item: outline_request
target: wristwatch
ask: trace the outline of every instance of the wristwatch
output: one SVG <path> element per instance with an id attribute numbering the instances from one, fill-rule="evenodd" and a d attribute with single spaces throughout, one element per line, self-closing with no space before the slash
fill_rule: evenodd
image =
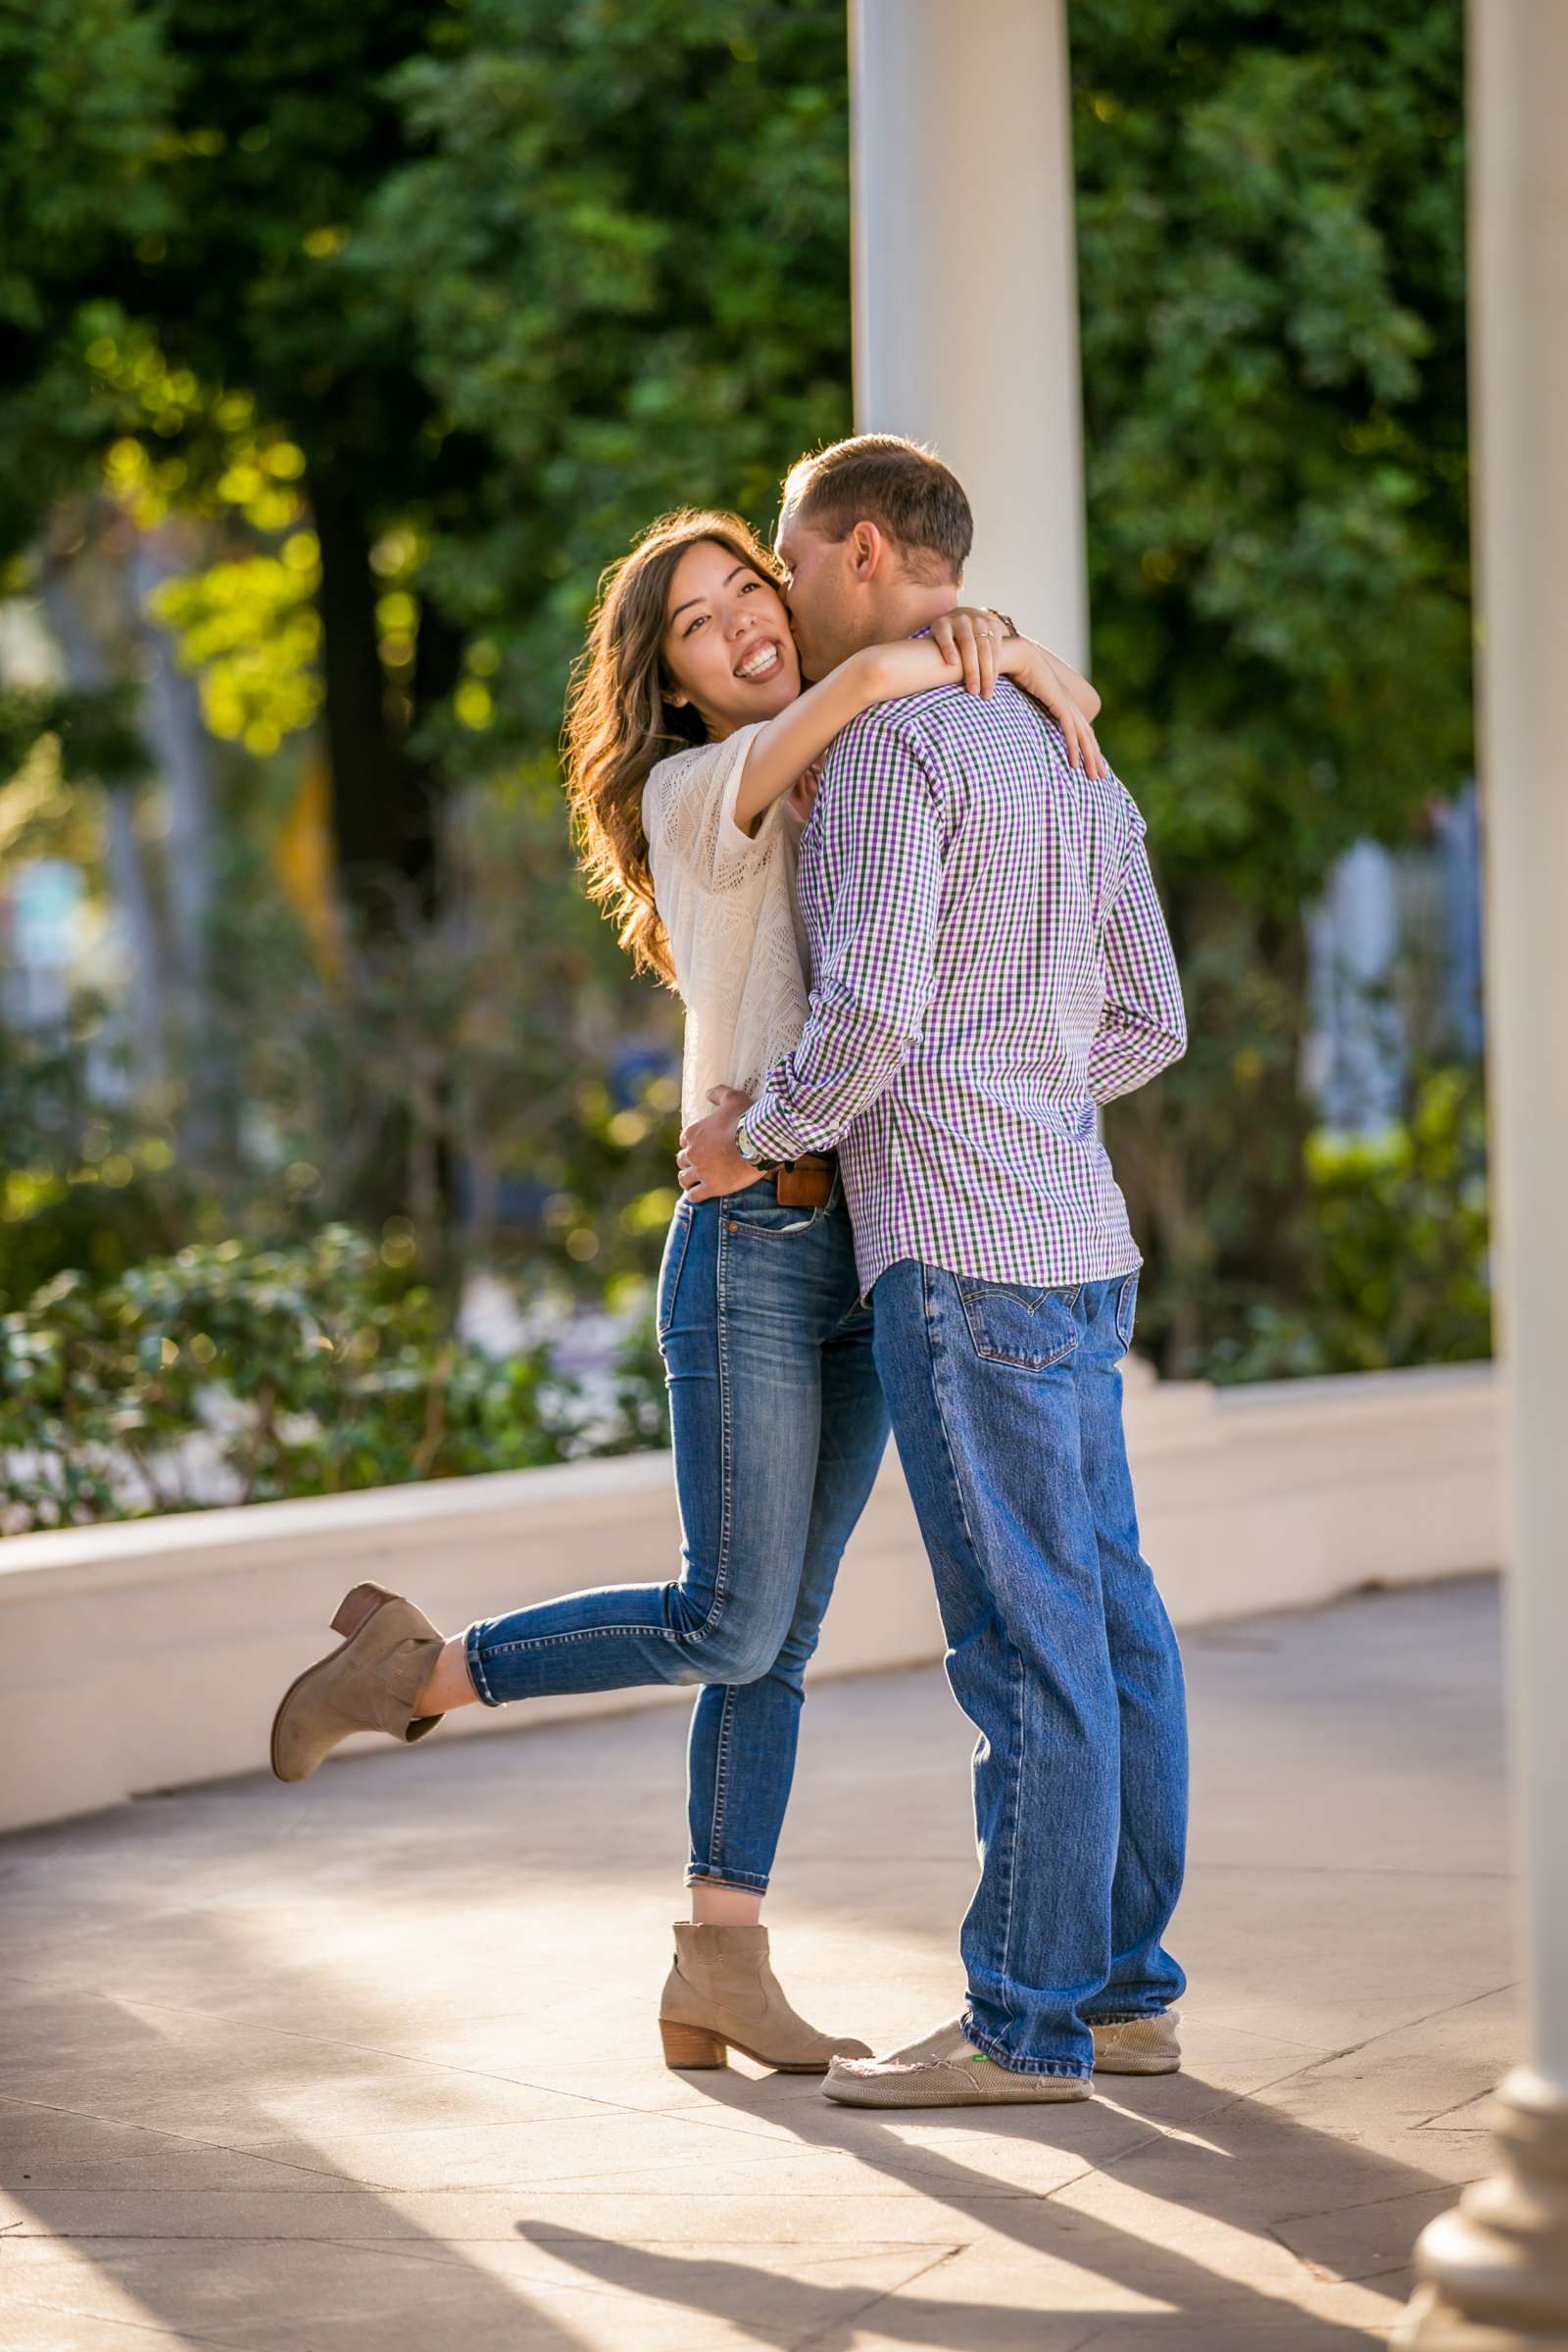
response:
<path id="1" fill-rule="evenodd" d="M 776 1159 L 765 1154 L 741 1126 L 737 1128 L 734 1141 L 737 1151 L 746 1161 L 763 1174 L 771 1173 L 780 1164 Z"/>

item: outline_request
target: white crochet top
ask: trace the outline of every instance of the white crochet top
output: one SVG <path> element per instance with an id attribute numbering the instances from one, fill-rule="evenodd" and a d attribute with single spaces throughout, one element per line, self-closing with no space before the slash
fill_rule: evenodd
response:
<path id="1" fill-rule="evenodd" d="M 807 1019 L 809 956 L 795 895 L 800 822 L 781 801 L 765 811 L 754 839 L 737 827 L 734 812 L 745 761 L 760 722 L 658 762 L 645 786 L 642 809 L 657 906 L 667 932 L 677 985 L 686 1009 L 682 1093 L 683 1123 L 690 1123 L 710 1113 L 706 1092 L 718 1084 L 756 1092 L 765 1072 L 796 1046 Z"/>

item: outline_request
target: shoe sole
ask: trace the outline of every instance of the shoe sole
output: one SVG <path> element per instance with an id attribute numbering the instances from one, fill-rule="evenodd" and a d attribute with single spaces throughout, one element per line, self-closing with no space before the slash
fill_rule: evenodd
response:
<path id="1" fill-rule="evenodd" d="M 1175 2074 L 1181 2071 L 1181 2060 L 1179 2056 L 1111 2063 L 1097 2060 L 1094 2071 L 1098 2075 L 1155 2076 Z"/>
<path id="2" fill-rule="evenodd" d="M 867 2098 L 858 2091 L 836 2091 L 829 2081 L 823 2083 L 823 2098 L 830 2098 L 836 2107 L 1086 2107 L 1093 2096 L 1092 2091 L 1076 2091 L 1065 2098 Z"/>
<path id="3" fill-rule="evenodd" d="M 992 2098 L 975 2095 L 962 2097 L 935 2096 L 909 2096 L 897 2092 L 869 2094 L 834 2083 L 831 2079 L 823 2082 L 823 2095 L 836 2103 L 875 2108 L 939 2107 L 963 2108 L 1023 2108 L 1087 2103 L 1094 2097 L 1091 2086 L 1065 2093 L 1014 2095 Z"/>
<path id="4" fill-rule="evenodd" d="M 279 1768 L 277 1744 L 278 1730 L 286 1709 L 303 1685 L 322 1668 L 339 1658 L 379 1608 L 396 1596 L 373 1583 L 362 1583 L 347 1593 L 329 1623 L 330 1629 L 343 1637 L 337 1648 L 303 1671 L 289 1687 L 274 1713 L 270 1743 L 270 1768 L 274 1776 L 285 1785 L 299 1785 L 286 1777 Z"/>

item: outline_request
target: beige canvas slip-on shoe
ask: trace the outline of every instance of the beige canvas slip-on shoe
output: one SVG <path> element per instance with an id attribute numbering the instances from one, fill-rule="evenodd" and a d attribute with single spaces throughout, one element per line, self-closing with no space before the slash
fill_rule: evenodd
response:
<path id="1" fill-rule="evenodd" d="M 794 2011 L 771 1970 L 767 1929 L 758 1926 L 726 1926 L 676 1922 L 674 1963 L 661 1999 L 660 2028 L 666 2065 L 677 2070 L 724 2067 L 730 2047 L 781 2072 L 822 2073 L 837 2055 L 870 2055 L 865 2042 L 819 2033 Z"/>
<path id="2" fill-rule="evenodd" d="M 1176 2030 L 1180 2013 L 1174 2009 L 1158 2013 L 1093 2027 L 1097 2074 L 1158 2075 L 1181 2071 L 1181 2049 Z"/>
<path id="3" fill-rule="evenodd" d="M 956 2019 L 929 2035 L 884 2057 L 833 2061 L 822 2086 L 824 2095 L 836 2102 L 870 2107 L 965 2106 L 1067 2103 L 1088 2100 L 1094 2091 L 1088 2076 L 1022 2074 L 1004 2067 L 966 2040 L 961 2020 Z"/>
<path id="4" fill-rule="evenodd" d="M 292 1784 L 310 1777 L 334 1746 L 360 1731 L 379 1731 L 406 1744 L 425 1737 L 442 1718 L 416 1714 L 416 1703 L 443 1645 L 442 1637 L 414 1603 L 373 1584 L 357 1585 L 345 1597 L 331 1621 L 332 1629 L 344 1637 L 338 1648 L 301 1674 L 289 1688 L 273 1718 L 270 1747 L 271 1770 L 278 1779 Z"/>

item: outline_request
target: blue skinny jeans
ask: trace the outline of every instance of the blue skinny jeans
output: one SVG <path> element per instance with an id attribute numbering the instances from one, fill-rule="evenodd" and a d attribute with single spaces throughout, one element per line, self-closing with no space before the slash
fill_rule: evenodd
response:
<path id="1" fill-rule="evenodd" d="M 699 1685 L 688 1747 L 689 1877 L 761 1891 L 767 1886 L 792 1783 L 804 1681 L 845 1544 L 868 1497 L 885 1446 L 889 1423 L 873 1357 L 871 1313 L 858 1302 L 852 1235 L 839 1186 L 825 1208 L 781 1207 L 772 1178 L 722 1200 L 677 1204 L 658 1284 L 658 1331 L 669 1388 L 682 1542 L 680 1576 L 670 1582 L 593 1589 L 473 1625 L 466 1636 L 467 1666 L 479 1699 L 493 1706 L 530 1697 L 665 1683 Z"/>

